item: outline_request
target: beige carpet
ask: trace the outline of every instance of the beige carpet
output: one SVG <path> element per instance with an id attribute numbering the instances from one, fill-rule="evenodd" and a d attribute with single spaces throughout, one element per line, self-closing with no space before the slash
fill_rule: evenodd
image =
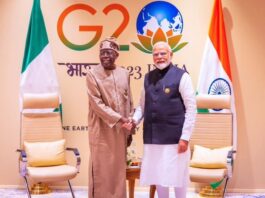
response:
<path id="1" fill-rule="evenodd" d="M 11 188 L 5 189 L 1 189 L 0 187 L 0 198 L 27 198 L 27 195 L 25 190 L 23 189 L 9 189 Z M 60 190 L 54 190 L 52 193 L 44 195 L 33 195 L 32 198 L 71 198 L 71 194 L 70 191 Z M 258 194 L 254 195 L 234 194 L 230 194 L 228 193 L 226 197 L 229 198 L 265 198 L 265 195 Z M 75 192 L 76 198 L 88 198 L 88 192 L 85 190 L 75 190 Z M 135 198 L 148 198 L 149 196 L 148 192 L 135 192 Z M 189 191 L 187 198 L 197 198 L 198 196 L 196 193 L 190 192 Z M 170 198 L 175 198 L 174 195 L 174 193 L 170 193 Z"/>

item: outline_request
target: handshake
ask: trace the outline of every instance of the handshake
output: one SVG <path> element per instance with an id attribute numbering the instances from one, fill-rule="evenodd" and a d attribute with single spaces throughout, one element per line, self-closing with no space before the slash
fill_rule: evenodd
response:
<path id="1" fill-rule="evenodd" d="M 130 131 L 134 130 L 136 126 L 136 122 L 130 117 L 129 118 L 121 117 L 121 120 L 120 118 L 119 122 L 121 125 L 121 127 L 129 131 Z"/>
<path id="2" fill-rule="evenodd" d="M 129 147 L 131 145 L 132 141 L 132 134 L 136 133 L 135 132 L 134 130 L 136 126 L 136 123 L 131 117 L 127 118 L 122 117 L 119 121 L 120 125 L 121 123 L 121 128 L 125 129 L 127 132 L 125 133 L 128 133 L 127 140 L 127 147 Z"/>

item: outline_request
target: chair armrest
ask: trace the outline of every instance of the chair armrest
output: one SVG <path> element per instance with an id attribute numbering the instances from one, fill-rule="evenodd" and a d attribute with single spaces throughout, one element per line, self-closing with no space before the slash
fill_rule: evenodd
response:
<path id="1" fill-rule="evenodd" d="M 15 151 L 20 153 L 20 158 L 19 167 L 20 165 L 19 169 L 20 169 L 19 171 L 21 176 L 25 177 L 27 174 L 27 156 L 25 151 L 21 149 L 18 149 Z"/>
<path id="2" fill-rule="evenodd" d="M 231 178 L 232 177 L 233 169 L 234 157 L 234 153 L 236 153 L 236 151 L 234 150 L 230 150 L 227 155 L 227 168 L 228 174 L 227 172 L 228 178 Z"/>
<path id="3" fill-rule="evenodd" d="M 80 169 L 81 159 L 80 154 L 77 148 L 73 148 L 67 147 L 66 150 L 69 151 L 73 151 L 75 155 L 76 159 L 76 167 L 78 171 L 78 174 Z"/>

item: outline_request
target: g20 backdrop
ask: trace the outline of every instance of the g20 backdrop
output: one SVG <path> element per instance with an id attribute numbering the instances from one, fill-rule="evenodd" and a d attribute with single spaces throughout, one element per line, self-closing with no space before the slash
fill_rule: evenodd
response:
<path id="1" fill-rule="evenodd" d="M 97 2 L 90 1 L 82 3 L 70 3 L 61 9 L 58 15 L 56 26 L 57 39 L 56 43 L 50 42 L 53 49 L 56 44 L 61 49 L 55 53 L 68 55 L 55 55 L 56 69 L 60 75 L 65 79 L 59 83 L 63 96 L 64 130 L 72 132 L 78 132 L 87 131 L 86 121 L 81 122 L 80 118 L 86 118 L 86 114 L 87 110 L 86 106 L 87 102 L 83 95 L 85 92 L 85 82 L 86 70 L 98 64 L 98 55 L 99 41 L 108 36 L 112 36 L 116 37 L 120 45 L 120 56 L 117 61 L 118 65 L 126 68 L 130 74 L 135 106 L 137 105 L 145 73 L 153 69 L 152 52 L 152 47 L 155 42 L 160 41 L 165 41 L 169 43 L 174 53 L 174 57 L 173 62 L 180 67 L 188 70 L 192 76 L 193 71 L 198 69 L 200 65 L 193 65 L 190 61 L 195 55 L 191 52 L 191 48 L 196 47 L 188 36 L 192 34 L 188 28 L 194 23 L 188 19 L 192 17 L 190 13 L 185 14 L 185 5 L 178 5 L 178 1 L 151 1 L 131 2 L 127 1 L 119 3 Z M 78 119 L 70 119 L 70 114 L 76 112 Z M 51 27 L 46 25 L 48 33 Z M 185 54 L 189 54 L 187 59 L 185 61 Z M 64 96 L 65 92 L 71 93 Z M 44 11 L 44 18 L 47 17 Z"/>
<path id="2" fill-rule="evenodd" d="M 95 66 L 99 63 L 99 44 L 101 40 L 107 37 L 112 36 L 116 37 L 120 45 L 120 53 L 117 61 L 117 65 L 126 68 L 130 74 L 131 85 L 134 102 L 134 106 L 137 106 L 143 84 L 144 75 L 153 68 L 152 51 L 153 44 L 158 41 L 164 41 L 168 42 L 174 52 L 173 59 L 173 63 L 189 72 L 193 80 L 194 88 L 196 87 L 204 46 L 207 37 L 212 7 L 214 5 L 209 5 L 209 10 L 203 13 L 198 11 L 196 6 L 193 1 L 185 1 L 181 0 L 169 1 L 133 1 L 129 0 L 123 1 L 79 1 L 69 0 L 67 1 L 41 1 L 41 5 L 47 32 L 52 51 L 54 64 L 57 75 L 62 98 L 63 116 L 63 127 L 69 146 L 76 146 L 80 149 L 83 161 L 81 169 L 81 173 L 87 173 L 87 164 L 89 155 L 88 144 L 88 132 L 87 123 L 88 101 L 87 97 L 85 76 L 88 69 Z M 142 127 L 139 126 L 132 145 L 135 148 L 137 156 L 141 157 L 142 151 Z M 83 181 L 87 181 L 87 174 L 82 174 L 80 185 L 83 185 Z"/>

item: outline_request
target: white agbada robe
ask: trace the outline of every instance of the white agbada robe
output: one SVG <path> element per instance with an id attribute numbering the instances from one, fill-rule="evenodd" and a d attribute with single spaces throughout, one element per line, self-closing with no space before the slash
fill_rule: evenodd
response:
<path id="1" fill-rule="evenodd" d="M 144 144 L 144 151 L 141 168 L 140 179 L 140 185 L 146 186 L 153 185 L 159 185 L 167 187 L 181 187 L 186 186 L 189 180 L 188 171 L 190 156 L 190 149 L 183 153 L 179 154 L 178 151 L 178 144 L 158 145 L 160 144 Z M 190 76 L 185 72 L 180 80 L 179 91 L 183 100 L 186 111 L 185 114 L 185 120 L 183 125 L 182 134 L 180 138 L 181 139 L 189 141 L 193 131 L 196 115 L 196 102 L 195 95 Z M 145 92 L 144 87 L 141 94 L 140 103 L 136 110 L 134 114 L 133 119 L 139 124 L 143 117 L 144 113 L 145 96 Z"/>

